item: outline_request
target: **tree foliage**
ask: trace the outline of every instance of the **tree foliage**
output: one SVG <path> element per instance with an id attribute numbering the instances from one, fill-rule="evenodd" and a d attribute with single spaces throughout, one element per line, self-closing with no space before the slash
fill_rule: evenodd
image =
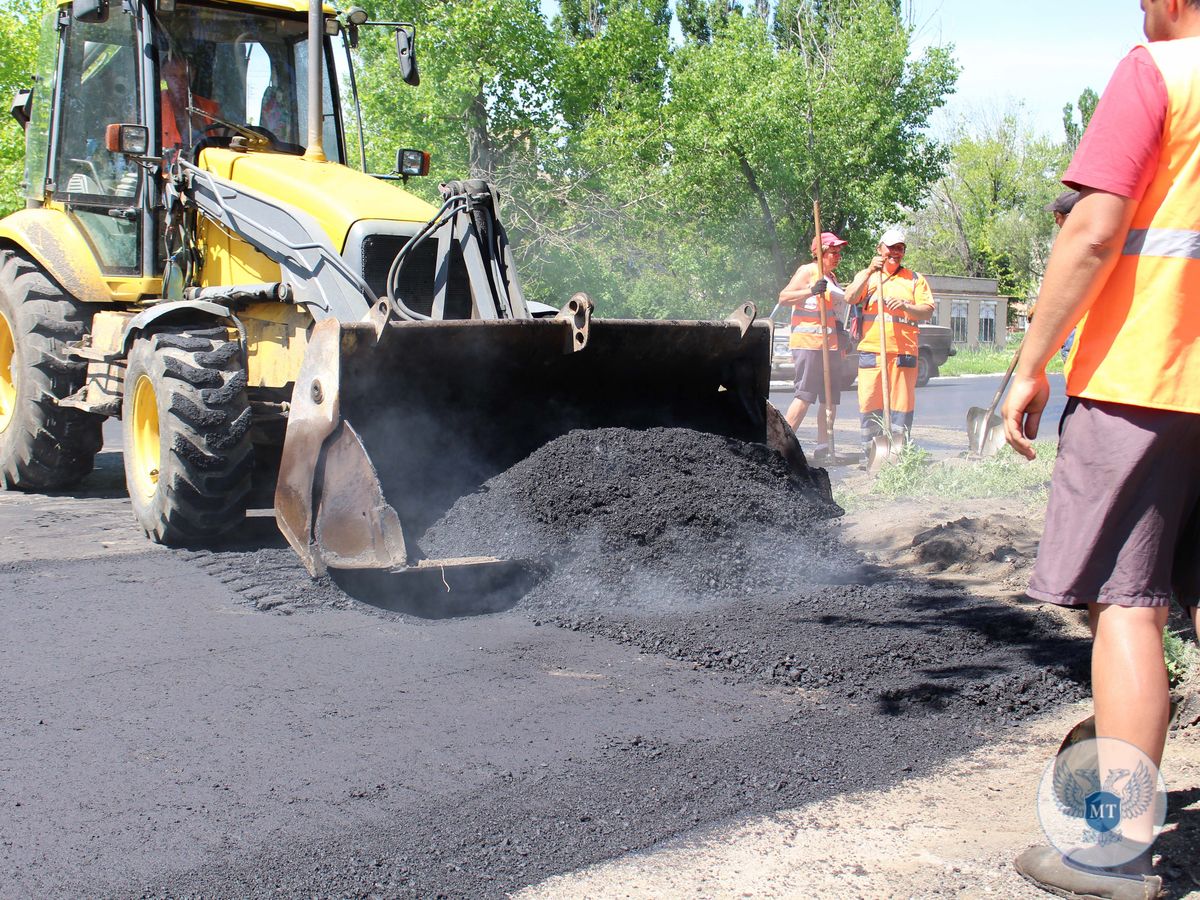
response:
<path id="1" fill-rule="evenodd" d="M 1077 99 L 1079 116 L 1077 121 L 1075 114 L 1076 109 L 1075 105 L 1069 102 L 1063 106 L 1063 123 L 1068 153 L 1073 154 L 1077 147 L 1091 119 L 1099 100 L 1098 94 L 1088 86 Z"/>
<path id="2" fill-rule="evenodd" d="M 18 90 L 31 87 L 34 69 L 41 12 L 45 4 L 37 0 L 5 0 L 5 15 L 0 16 L 0 97 L 7 102 Z M 13 118 L 5 115 L 0 126 L 0 216 L 24 206 L 20 185 L 23 178 L 25 141 L 23 131 Z"/>
<path id="3" fill-rule="evenodd" d="M 945 176 L 936 181 L 925 206 L 915 214 L 910 260 L 914 266 L 936 273 L 996 278 L 1002 294 L 1024 297 L 1034 292 L 1042 274 L 1054 227 L 1052 216 L 1043 207 L 1062 190 L 1058 180 L 1069 158 L 1064 147 L 1034 133 L 1021 108 L 998 112 L 985 110 L 956 122 L 951 142 L 952 156 Z"/>
<path id="4" fill-rule="evenodd" d="M 950 158 L 948 148 L 929 137 L 928 119 L 952 91 L 957 72 L 948 46 L 914 52 L 899 0 L 677 0 L 682 42 L 671 40 L 672 11 L 666 0 L 565 0 L 552 21 L 543 16 L 537 0 L 384 0 L 371 6 L 372 19 L 416 22 L 422 81 L 415 89 L 399 81 L 389 29 L 363 27 L 357 54 L 369 169 L 389 172 L 397 147 L 422 147 L 432 153 L 431 178 L 410 182 L 409 189 L 435 202 L 439 180 L 486 177 L 500 188 L 503 214 L 529 295 L 558 306 L 576 289 L 591 292 L 605 315 L 717 317 L 748 298 L 768 306 L 796 264 L 809 258 L 814 187 L 818 182 L 826 225 L 854 242 L 847 266 L 868 259 L 877 230 L 917 206 Z M 27 83 L 35 40 L 34 0 L 7 0 L 20 13 L 5 20 L 6 47 L 0 50 L 0 87 Z M 7 185 L 19 181 L 19 131 L 9 124 L 3 132 Z"/>
<path id="5" fill-rule="evenodd" d="M 765 2 L 743 5 L 725 0 L 682 0 L 675 6 L 685 40 L 674 46 L 669 38 L 670 10 L 664 0 L 568 0 L 554 21 L 545 23 L 528 0 L 462 0 L 421 6 L 402 0 L 386 12 L 418 21 L 424 82 L 414 91 L 396 83 L 387 66 L 385 41 L 363 42 L 364 85 L 371 146 L 411 142 L 434 149 L 439 177 L 470 173 L 494 179 L 504 196 L 506 219 L 529 292 L 557 306 L 574 290 L 588 290 L 606 314 L 716 316 L 748 298 L 769 304 L 796 264 L 806 259 L 812 232 L 812 192 L 819 173 L 827 224 L 859 239 L 865 260 L 869 234 L 916 203 L 948 159 L 947 150 L 926 135 L 929 117 L 951 91 L 957 73 L 947 48 L 934 48 L 915 58 L 897 0 L 789 0 L 785 27 Z M 481 15 L 476 7 L 496 11 L 485 25 L 466 24 Z"/>

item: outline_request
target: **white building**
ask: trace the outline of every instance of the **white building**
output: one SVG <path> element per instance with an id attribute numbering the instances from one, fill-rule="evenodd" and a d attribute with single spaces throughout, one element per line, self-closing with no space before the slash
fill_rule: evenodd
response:
<path id="1" fill-rule="evenodd" d="M 1007 339 L 1007 315 L 1010 298 L 998 294 L 998 283 L 996 279 L 950 276 L 926 275 L 935 300 L 935 311 L 931 323 L 951 327 L 953 345 L 960 349 L 1003 349 Z"/>

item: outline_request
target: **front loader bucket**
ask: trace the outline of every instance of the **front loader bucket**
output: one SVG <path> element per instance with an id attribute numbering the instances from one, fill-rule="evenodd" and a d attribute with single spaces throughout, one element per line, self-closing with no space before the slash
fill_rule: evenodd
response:
<path id="1" fill-rule="evenodd" d="M 583 324 L 563 318 L 402 322 L 382 326 L 326 320 L 316 325 L 294 390 L 276 498 L 279 527 L 314 576 L 328 570 L 370 570 L 410 576 L 406 580 L 444 593 L 527 590 L 529 569 L 519 561 L 479 558 L 431 561 L 417 544 L 422 535 L 456 500 L 547 443 L 575 428 L 681 426 L 780 447 L 795 470 L 809 471 L 793 435 L 768 410 L 771 329 L 768 323 L 591 320 Z"/>

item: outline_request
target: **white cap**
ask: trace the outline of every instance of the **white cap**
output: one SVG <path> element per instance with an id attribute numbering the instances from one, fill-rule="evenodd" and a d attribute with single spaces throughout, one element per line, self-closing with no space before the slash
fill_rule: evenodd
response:
<path id="1" fill-rule="evenodd" d="M 893 246 L 897 244 L 907 244 L 905 231 L 899 227 L 893 227 L 886 230 L 879 241 L 885 246 Z"/>

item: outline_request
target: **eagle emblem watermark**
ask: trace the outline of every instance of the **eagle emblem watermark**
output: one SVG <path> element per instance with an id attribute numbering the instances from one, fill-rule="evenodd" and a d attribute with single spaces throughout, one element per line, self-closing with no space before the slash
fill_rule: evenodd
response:
<path id="1" fill-rule="evenodd" d="M 1048 767 L 1039 784 L 1037 809 L 1043 830 L 1053 846 L 1075 862 L 1098 867 L 1113 867 L 1131 861 L 1149 848 L 1162 829 L 1166 812 L 1166 788 L 1157 767 L 1149 757 L 1133 745 L 1117 739 L 1100 737 L 1086 740 L 1064 747 Z"/>

